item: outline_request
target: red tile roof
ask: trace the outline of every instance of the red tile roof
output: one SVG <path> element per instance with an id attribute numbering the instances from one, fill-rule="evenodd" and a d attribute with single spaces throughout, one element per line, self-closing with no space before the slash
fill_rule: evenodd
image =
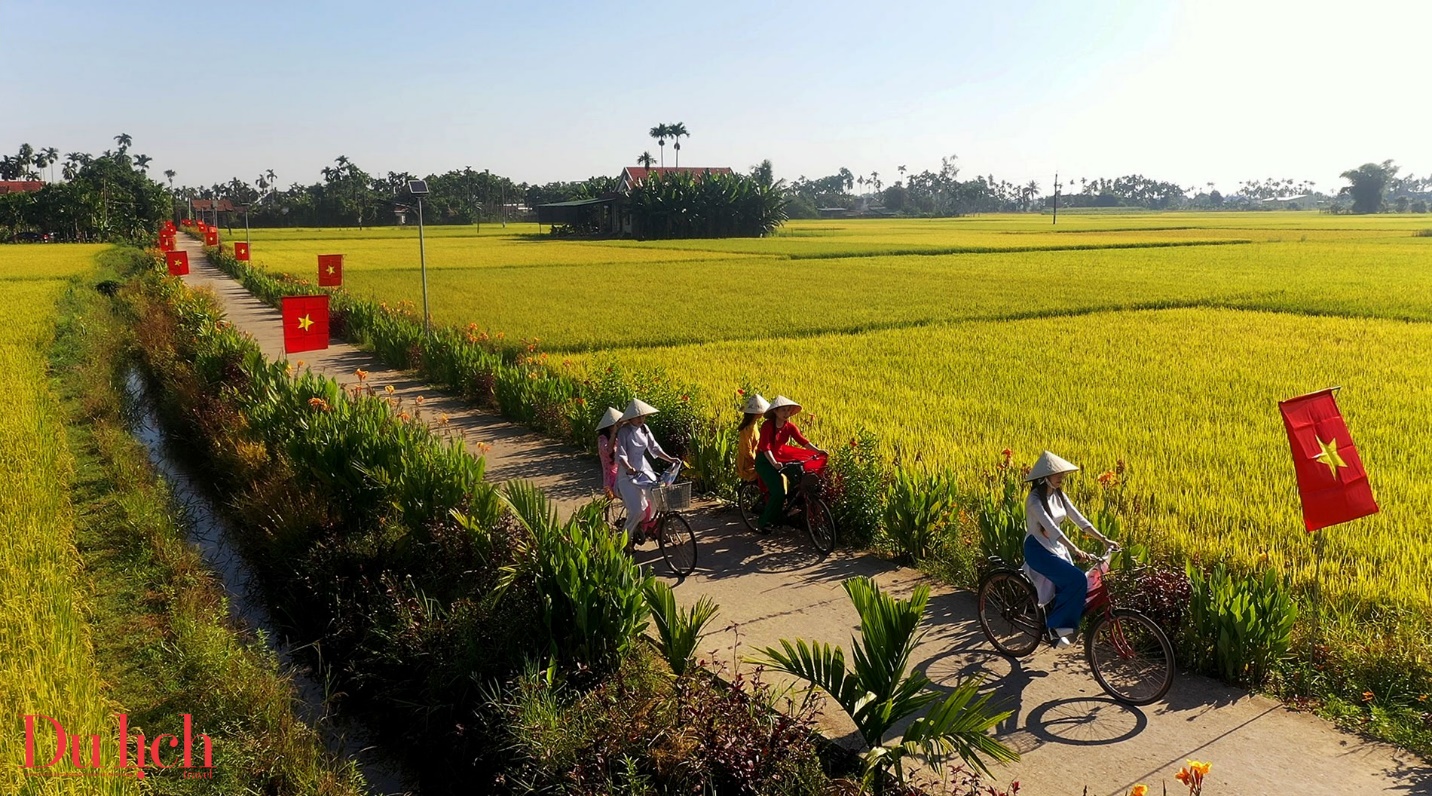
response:
<path id="1" fill-rule="evenodd" d="M 194 210 L 210 211 L 216 209 L 214 206 L 214 200 L 202 199 L 196 199 L 191 203 Z M 231 212 L 236 210 L 230 199 L 219 199 L 218 202 L 217 210 L 224 212 Z"/>
<path id="2" fill-rule="evenodd" d="M 21 193 L 38 191 L 44 187 L 45 183 L 41 181 L 0 181 L 0 195 L 12 193 Z"/>

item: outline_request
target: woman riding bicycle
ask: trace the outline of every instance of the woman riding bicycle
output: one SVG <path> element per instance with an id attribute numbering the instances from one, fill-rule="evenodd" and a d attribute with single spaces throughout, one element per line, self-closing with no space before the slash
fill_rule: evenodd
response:
<path id="1" fill-rule="evenodd" d="M 1111 549 L 1115 544 L 1102 534 L 1071 505 L 1061 488 L 1066 474 L 1078 471 L 1078 467 L 1045 450 L 1025 479 L 1031 486 L 1026 502 L 1026 519 L 1027 533 L 1024 543 L 1025 562 L 1035 572 L 1051 581 L 1055 588 L 1055 597 L 1047 612 L 1047 627 L 1050 638 L 1058 649 L 1070 646 L 1070 637 L 1075 634 L 1084 610 L 1088 585 L 1084 571 L 1073 564 L 1093 557 L 1075 545 L 1063 532 L 1061 527 L 1066 518 Z"/>
<path id="2" fill-rule="evenodd" d="M 736 459 L 736 475 L 741 482 L 752 482 L 757 480 L 756 462 L 758 454 L 759 425 L 761 418 L 769 408 L 769 402 L 758 394 L 753 394 L 747 401 L 743 408 L 743 417 L 738 429 L 739 436 Z"/>
<path id="3" fill-rule="evenodd" d="M 826 453 L 808 441 L 790 419 L 802 409 L 800 405 L 785 396 L 778 396 L 770 404 L 765 414 L 766 420 L 760 429 L 757 447 L 756 473 L 768 491 L 767 501 L 758 523 L 758 532 L 769 533 L 772 527 L 781 516 L 784 508 L 786 491 L 782 471 L 784 467 L 801 460 L 790 455 L 788 445 L 793 440 L 804 448 L 822 454 Z"/>
<path id="4" fill-rule="evenodd" d="M 657 484 L 657 477 L 647 457 L 657 458 L 674 463 L 679 463 L 678 459 L 666 453 L 659 445 L 650 429 L 646 425 L 646 417 L 658 412 L 655 408 L 638 399 L 633 399 L 620 418 L 621 427 L 617 435 L 616 456 L 619 467 L 617 486 L 626 510 L 625 528 L 629 537 L 629 545 L 633 543 L 636 530 L 645 518 L 649 504 L 646 492 Z"/>

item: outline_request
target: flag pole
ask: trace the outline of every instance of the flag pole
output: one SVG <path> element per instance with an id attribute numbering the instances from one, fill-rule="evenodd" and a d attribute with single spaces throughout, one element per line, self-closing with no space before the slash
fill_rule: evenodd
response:
<path id="1" fill-rule="evenodd" d="M 1316 660 L 1317 652 L 1321 639 L 1323 603 L 1322 598 L 1322 581 L 1321 572 L 1325 555 L 1323 538 L 1325 529 L 1314 531 L 1313 550 L 1315 562 L 1312 607 L 1314 611 L 1314 625 L 1311 641 L 1311 659 Z"/>

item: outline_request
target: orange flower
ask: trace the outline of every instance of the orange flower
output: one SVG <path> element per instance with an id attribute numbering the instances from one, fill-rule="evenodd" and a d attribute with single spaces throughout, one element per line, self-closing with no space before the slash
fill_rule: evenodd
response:
<path id="1" fill-rule="evenodd" d="M 1148 792 L 1148 786 L 1143 784 L 1137 784 L 1130 790 L 1129 796 L 1147 796 Z"/>
<path id="2" fill-rule="evenodd" d="M 390 395 L 394 393 L 395 389 L 392 384 L 385 387 L 385 392 Z"/>
<path id="3" fill-rule="evenodd" d="M 308 404 L 310 407 L 316 410 L 325 412 L 330 411 L 330 407 L 326 400 L 320 397 L 314 397 L 309 399 Z"/>
<path id="4" fill-rule="evenodd" d="M 1211 763 L 1196 761 L 1191 759 L 1186 761 L 1187 765 L 1181 769 L 1175 776 L 1178 780 L 1192 789 L 1199 789 L 1204 778 L 1211 768 Z"/>
<path id="5" fill-rule="evenodd" d="M 355 370 L 355 374 L 360 382 L 365 381 L 369 373 L 366 371 L 360 368 Z"/>
<path id="6" fill-rule="evenodd" d="M 421 406 L 425 400 L 423 396 L 419 395 L 414 398 L 415 404 Z"/>
<path id="7" fill-rule="evenodd" d="M 404 412 L 400 412 L 399 416 L 398 416 L 400 420 L 404 421 L 408 421 L 410 419 L 410 415 L 405 411 Z"/>
<path id="8" fill-rule="evenodd" d="M 1374 693 L 1370 691 L 1363 691 L 1362 698 L 1365 703 L 1369 703 L 1373 701 L 1375 697 Z"/>

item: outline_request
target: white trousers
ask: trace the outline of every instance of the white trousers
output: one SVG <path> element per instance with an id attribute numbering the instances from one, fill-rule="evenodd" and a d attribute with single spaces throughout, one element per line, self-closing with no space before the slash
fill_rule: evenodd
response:
<path id="1" fill-rule="evenodd" d="M 645 517 L 649 504 L 646 493 L 648 487 L 638 484 L 630 475 L 623 473 L 618 476 L 617 482 L 618 490 L 624 505 L 626 513 L 625 529 L 629 534 L 635 531 Z"/>

